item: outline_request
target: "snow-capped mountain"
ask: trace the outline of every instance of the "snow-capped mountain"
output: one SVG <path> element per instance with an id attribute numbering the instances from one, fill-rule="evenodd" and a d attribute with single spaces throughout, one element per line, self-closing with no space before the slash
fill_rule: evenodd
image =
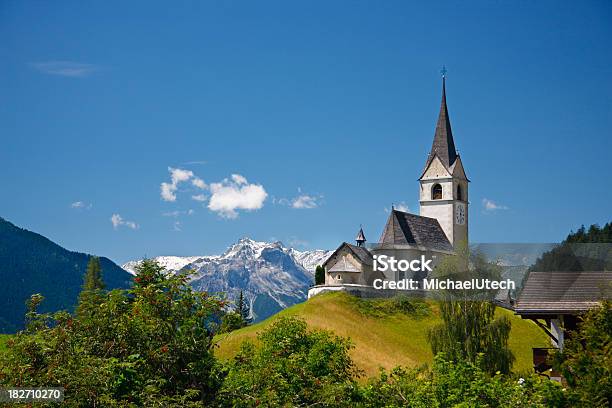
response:
<path id="1" fill-rule="evenodd" d="M 187 265 L 203 257 L 193 256 L 184 257 L 174 256 L 159 256 L 154 258 L 158 263 L 161 266 L 168 271 L 175 272 L 180 270 Z M 136 261 L 130 261 L 121 266 L 124 269 L 133 275 L 136 275 L 136 271 L 135 268 L 141 263 L 141 259 Z"/>
<path id="2" fill-rule="evenodd" d="M 241 290 L 250 303 L 252 312 L 256 320 L 261 320 L 289 306 L 306 299 L 308 287 L 313 283 L 314 271 L 317 265 L 321 265 L 333 252 L 324 250 L 301 251 L 283 246 L 282 242 L 260 242 L 244 238 L 228 248 L 222 255 L 181 257 L 173 256 L 162 256 L 153 258 L 169 272 L 176 273 L 180 271 L 192 270 L 194 274 L 191 284 L 195 289 L 212 293 L 219 292 L 227 293 L 230 299 L 236 299 Z M 122 267 L 130 273 L 135 274 L 135 268 L 142 260 L 126 262 Z"/>

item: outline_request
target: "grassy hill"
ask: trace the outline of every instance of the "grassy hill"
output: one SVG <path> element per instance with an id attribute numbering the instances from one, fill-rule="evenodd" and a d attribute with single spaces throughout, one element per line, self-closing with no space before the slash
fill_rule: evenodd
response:
<path id="1" fill-rule="evenodd" d="M 398 365 L 415 366 L 431 362 L 433 357 L 427 339 L 428 329 L 441 321 L 439 311 L 434 303 L 416 304 L 416 308 L 407 311 L 396 301 L 387 299 L 373 300 L 359 299 L 343 293 L 327 293 L 315 297 L 303 303 L 291 307 L 264 321 L 230 333 L 218 336 L 216 354 L 223 359 L 231 358 L 237 351 L 242 341 L 249 339 L 256 341 L 257 333 L 264 329 L 280 316 L 294 316 L 302 318 L 313 328 L 330 330 L 340 336 L 351 338 L 355 345 L 352 355 L 355 362 L 369 376 L 376 376 L 381 366 L 388 369 Z M 534 323 L 524 320 L 507 310 L 499 308 L 497 313 L 509 315 L 512 323 L 511 335 L 509 342 L 516 359 L 513 367 L 514 371 L 532 370 L 532 347 L 549 347 L 550 343 L 547 337 Z"/>

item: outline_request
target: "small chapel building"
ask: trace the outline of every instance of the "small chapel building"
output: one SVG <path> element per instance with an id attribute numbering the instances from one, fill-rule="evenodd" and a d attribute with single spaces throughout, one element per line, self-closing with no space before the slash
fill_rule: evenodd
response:
<path id="1" fill-rule="evenodd" d="M 399 259 L 418 259 L 423 255 L 432 260 L 434 267 L 443 257 L 453 253 L 461 245 L 468 246 L 468 180 L 463 164 L 455 146 L 447 107 L 445 83 L 445 74 L 442 78 L 442 97 L 440 110 L 431 149 L 419 178 L 419 193 L 420 211 L 419 215 L 397 210 L 392 207 L 380 238 L 379 242 L 366 246 L 366 238 L 362 228 L 358 232 L 355 245 L 345 242 L 341 244 L 323 264 L 325 271 L 325 284 L 313 286 L 309 291 L 309 297 L 322 292 L 343 290 L 362 296 L 378 296 L 381 292 L 371 290 L 375 279 L 395 280 L 427 278 L 423 273 L 375 271 L 373 267 L 374 256 L 383 254 L 392 255 Z"/>

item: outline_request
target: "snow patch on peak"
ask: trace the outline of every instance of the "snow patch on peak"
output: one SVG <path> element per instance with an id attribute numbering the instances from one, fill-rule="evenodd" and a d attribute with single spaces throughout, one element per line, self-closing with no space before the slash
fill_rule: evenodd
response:
<path id="1" fill-rule="evenodd" d="M 334 252 L 325 250 L 303 251 L 285 247 L 280 241 L 270 242 L 257 241 L 244 237 L 229 247 L 222 255 L 181 257 L 173 256 L 162 256 L 154 258 L 167 272 L 174 273 L 192 269 L 191 284 L 195 289 L 212 293 L 222 292 L 227 294 L 230 299 L 236 299 L 242 291 L 252 307 L 252 314 L 259 320 L 267 317 L 288 306 L 305 300 L 308 288 L 313 282 L 313 277 L 316 266 L 321 264 Z M 124 264 L 123 268 L 132 274 L 136 274 L 136 268 L 143 260 L 136 260 Z"/>
<path id="2" fill-rule="evenodd" d="M 184 267 L 188 265 L 202 257 L 198 256 L 188 256 L 184 257 L 176 256 L 160 256 L 153 258 L 156 262 L 166 270 L 171 272 L 175 272 L 180 270 Z M 127 271 L 132 275 L 136 275 L 136 267 L 140 265 L 143 260 L 137 260 L 133 261 L 130 261 L 121 266 L 122 268 Z"/>

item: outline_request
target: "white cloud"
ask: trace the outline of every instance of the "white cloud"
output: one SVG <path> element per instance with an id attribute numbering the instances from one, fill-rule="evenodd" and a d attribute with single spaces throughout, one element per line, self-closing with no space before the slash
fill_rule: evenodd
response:
<path id="1" fill-rule="evenodd" d="M 177 187 L 169 183 L 162 182 L 160 187 L 160 191 L 161 197 L 164 201 L 168 201 L 172 202 L 176 201 L 176 196 L 175 192 L 177 188 Z"/>
<path id="2" fill-rule="evenodd" d="M 176 185 L 181 182 L 187 181 L 194 176 L 193 172 L 189 170 L 186 170 L 177 168 L 173 168 L 169 167 L 168 169 L 171 174 L 171 178 L 173 186 L 174 185 Z"/>
<path id="3" fill-rule="evenodd" d="M 167 217 L 171 217 L 176 218 L 182 215 L 187 215 L 189 216 L 194 214 L 196 212 L 192 209 L 190 209 L 185 211 L 177 210 L 162 213 L 162 216 Z"/>
<path id="4" fill-rule="evenodd" d="M 173 230 L 176 231 L 182 231 L 182 227 L 181 229 L 182 223 L 179 221 L 175 221 L 173 225 Z"/>
<path id="5" fill-rule="evenodd" d="M 194 177 L 192 180 L 192 184 L 196 187 L 200 189 L 205 189 L 207 186 L 205 182 L 201 179 L 197 177 Z"/>
<path id="6" fill-rule="evenodd" d="M 283 205 L 291 205 L 291 201 L 285 198 L 282 198 L 278 199 L 274 197 L 272 199 L 272 203 L 276 205 L 276 204 Z"/>
<path id="7" fill-rule="evenodd" d="M 219 183 L 211 183 L 210 186 L 211 195 L 208 206 L 210 210 L 225 218 L 236 218 L 238 215 L 237 210 L 245 210 L 250 211 L 257 210 L 263 207 L 263 203 L 268 195 L 262 185 L 254 184 L 248 184 L 247 180 L 243 176 L 236 174 L 232 174 L 231 180 L 225 179 Z"/>
<path id="8" fill-rule="evenodd" d="M 247 182 L 246 178 L 238 174 L 232 174 L 231 177 L 234 182 L 239 185 L 243 184 L 247 184 Z"/>
<path id="9" fill-rule="evenodd" d="M 192 199 L 199 202 L 203 202 L 206 201 L 207 197 L 205 194 L 200 194 L 196 195 L 192 195 Z"/>
<path id="10" fill-rule="evenodd" d="M 308 194 L 303 194 L 293 199 L 291 204 L 292 208 L 299 209 L 312 209 L 318 207 L 318 198 L 314 196 L 306 195 Z"/>
<path id="11" fill-rule="evenodd" d="M 487 211 L 508 210 L 510 208 L 506 206 L 498 204 L 493 201 L 486 198 L 483 198 L 482 203 L 485 211 Z"/>
<path id="12" fill-rule="evenodd" d="M 46 74 L 77 78 L 87 77 L 100 68 L 95 65 L 70 61 L 47 61 L 43 62 L 31 63 L 30 65 L 38 71 Z"/>
<path id="13" fill-rule="evenodd" d="M 117 214 L 113 214 L 110 219 L 114 229 L 116 230 L 121 226 L 125 226 L 131 229 L 137 229 L 140 227 L 135 222 L 131 221 L 124 220 L 121 215 Z"/>
<path id="14" fill-rule="evenodd" d="M 290 206 L 295 209 L 312 209 L 316 208 L 320 205 L 320 201 L 323 197 L 322 195 L 316 196 L 303 193 L 302 192 L 301 188 L 298 188 L 298 196 L 290 199 L 284 198 L 278 198 L 273 197 L 273 204 L 285 205 Z"/>
<path id="15" fill-rule="evenodd" d="M 171 177 L 171 183 L 162 182 L 160 186 L 160 192 L 161 198 L 165 201 L 173 202 L 176 201 L 176 192 L 180 183 L 190 181 L 188 180 L 192 179 L 192 183 L 197 187 L 201 185 L 205 187 L 204 181 L 194 176 L 193 171 L 176 168 L 168 167 Z"/>
<path id="16" fill-rule="evenodd" d="M 77 201 L 72 203 L 71 203 L 70 207 L 74 209 L 81 210 L 88 210 L 92 208 L 92 204 L 90 203 L 86 203 L 82 201 Z"/>

